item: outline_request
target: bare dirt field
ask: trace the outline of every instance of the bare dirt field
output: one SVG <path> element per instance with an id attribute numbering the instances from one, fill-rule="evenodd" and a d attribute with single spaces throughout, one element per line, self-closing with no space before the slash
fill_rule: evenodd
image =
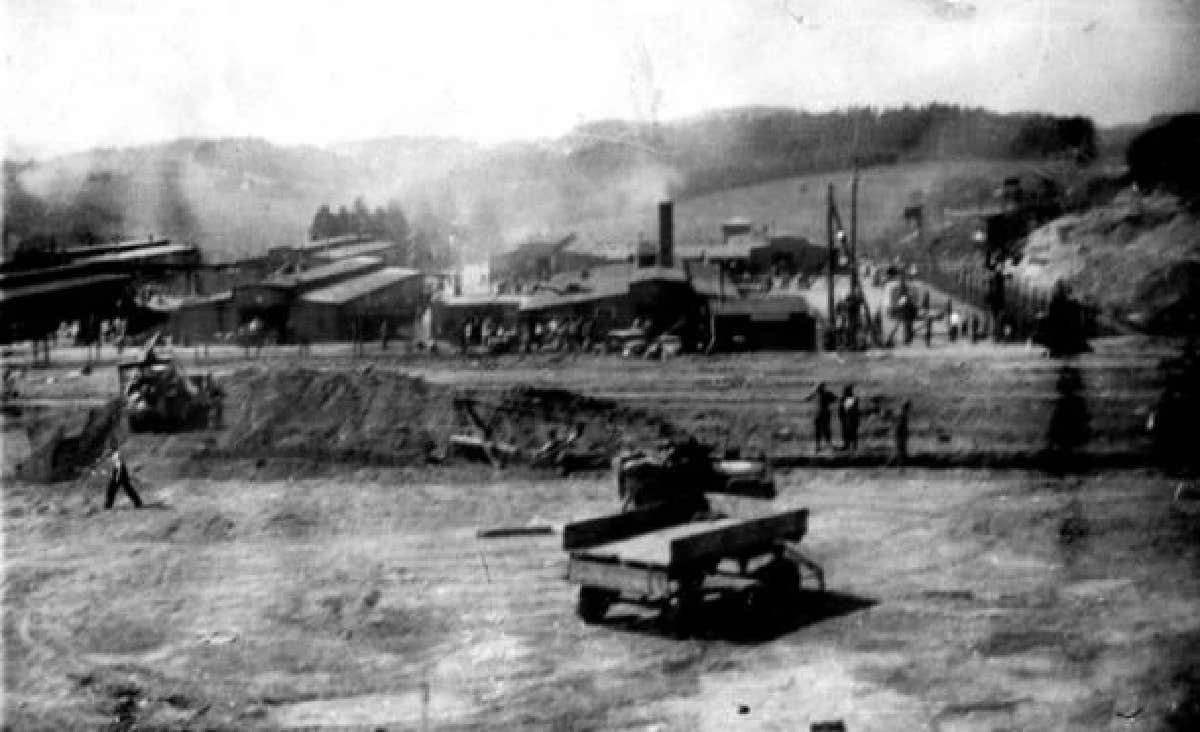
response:
<path id="1" fill-rule="evenodd" d="M 848 729 L 1190 729 L 1200 714 L 1200 520 L 1191 502 L 1174 500 L 1179 481 L 1148 467 L 1140 426 L 1158 385 L 1154 364 L 1169 351 L 1160 345 L 1113 341 L 1071 364 L 1074 388 L 1060 389 L 1062 365 L 1019 347 L 912 350 L 857 356 L 758 354 L 658 363 L 544 357 L 477 362 L 373 358 L 371 369 L 402 370 L 436 384 L 499 393 L 516 385 L 563 386 L 649 412 L 709 439 L 758 444 L 771 453 L 807 458 L 812 403 L 803 400 L 817 380 L 857 383 L 870 406 L 865 453 L 885 457 L 889 408 L 901 397 L 914 399 L 914 452 L 943 460 L 1044 451 L 1056 410 L 1083 417 L 1088 429 L 1066 441 L 1079 461 L 1061 475 L 1007 468 L 883 468 L 870 461 L 779 470 L 779 496 L 768 505 L 724 498 L 730 513 L 801 507 L 812 509 L 806 550 L 826 568 L 829 593 L 809 592 L 782 628 L 766 629 L 730 609 L 711 607 L 698 637 L 680 641 L 661 631 L 650 612 L 618 604 L 600 626 L 578 620 L 559 535 L 481 539 L 475 530 L 498 525 L 561 524 L 616 510 L 613 482 L 602 474 L 556 475 L 459 465 L 395 467 L 281 456 L 204 457 L 202 448 L 223 434 L 133 435 L 125 443 L 149 509 L 100 511 L 103 485 L 95 479 L 41 485 L 4 480 L 4 715 L 12 729 L 361 726 L 370 728 L 805 729 L 811 722 L 843 718 Z M 253 363 L 232 359 L 212 365 L 220 373 L 290 367 L 284 358 Z M 357 374 L 364 362 L 331 355 L 305 367 Z M 1079 471 L 1092 459 L 1123 466 Z M 244 423 L 240 406 L 230 411 L 231 431 Z"/>

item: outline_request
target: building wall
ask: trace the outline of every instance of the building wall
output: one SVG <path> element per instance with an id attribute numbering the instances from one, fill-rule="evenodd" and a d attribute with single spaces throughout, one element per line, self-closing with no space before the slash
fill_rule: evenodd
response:
<path id="1" fill-rule="evenodd" d="M 433 336 L 440 339 L 456 341 L 461 338 L 464 324 L 469 318 L 478 323 L 489 317 L 495 322 L 503 324 L 506 328 L 518 326 L 521 316 L 518 303 L 514 301 L 495 301 L 483 300 L 466 303 L 447 303 L 441 300 L 434 300 L 432 310 L 432 324 Z"/>
<path id="2" fill-rule="evenodd" d="M 311 301 L 299 297 L 293 304 L 288 321 L 288 330 L 293 338 L 306 339 L 311 342 L 326 341 L 345 341 L 360 337 L 371 339 L 379 338 L 385 323 L 389 333 L 395 335 L 411 331 L 414 319 L 419 315 L 424 303 L 424 277 L 415 276 L 375 290 L 353 299 L 337 303 Z"/>
<path id="3" fill-rule="evenodd" d="M 184 305 L 172 313 L 168 325 L 168 330 L 176 343 L 185 345 L 197 343 L 212 342 L 217 341 L 217 334 L 234 332 L 238 324 L 231 299 L 214 302 L 208 302 Z"/>
<path id="4" fill-rule="evenodd" d="M 746 314 L 716 315 L 715 320 L 717 350 L 762 349 L 785 349 L 816 350 L 816 321 L 808 314 L 794 313 L 783 319 L 757 320 Z"/>

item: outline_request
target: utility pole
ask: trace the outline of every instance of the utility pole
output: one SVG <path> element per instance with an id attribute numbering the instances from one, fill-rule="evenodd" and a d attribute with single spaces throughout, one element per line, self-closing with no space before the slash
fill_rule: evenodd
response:
<path id="1" fill-rule="evenodd" d="M 831 182 L 828 186 L 827 217 L 827 241 L 828 245 L 827 260 L 827 307 L 829 331 L 831 333 L 835 323 L 834 286 L 835 258 L 836 259 L 834 221 L 835 214 L 834 191 L 834 186 Z"/>
<path id="2" fill-rule="evenodd" d="M 859 180 L 858 158 L 854 157 L 851 187 L 851 209 L 849 262 L 851 271 L 851 292 L 855 292 L 859 289 L 857 258 L 857 204 Z"/>

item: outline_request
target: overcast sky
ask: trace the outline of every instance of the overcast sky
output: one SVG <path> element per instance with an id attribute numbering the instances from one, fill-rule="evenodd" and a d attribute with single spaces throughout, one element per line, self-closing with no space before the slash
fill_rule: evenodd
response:
<path id="1" fill-rule="evenodd" d="M 42 155 L 102 145 L 127 145 L 187 136 L 260 136 L 280 143 L 329 142 L 399 134 L 459 136 L 484 142 L 558 135 L 580 121 L 602 118 L 671 119 L 730 105 L 760 104 L 802 107 L 817 111 L 853 105 L 887 106 L 938 100 L 1008 111 L 1030 110 L 1089 115 L 1104 124 L 1142 121 L 1154 113 L 1200 109 L 1200 0 L 491 0 L 2 0 L 5 57 L 2 113 L 11 150 Z"/>

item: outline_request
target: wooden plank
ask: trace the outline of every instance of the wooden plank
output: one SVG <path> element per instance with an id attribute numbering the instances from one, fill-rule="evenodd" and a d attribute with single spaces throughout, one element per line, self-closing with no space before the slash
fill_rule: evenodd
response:
<path id="1" fill-rule="evenodd" d="M 626 538 L 597 545 L 589 548 L 588 553 L 595 556 L 603 556 L 615 558 L 628 562 L 637 562 L 655 566 L 666 567 L 671 564 L 673 543 L 693 535 L 724 531 L 743 522 L 743 519 L 727 518 L 718 520 L 683 523 L 645 532 Z"/>
<path id="2" fill-rule="evenodd" d="M 656 569 L 633 566 L 616 562 L 599 561 L 580 556 L 572 555 L 568 567 L 568 580 L 584 585 L 618 591 L 627 598 L 648 601 L 660 600 L 668 596 L 672 590 L 666 568 Z"/>
<path id="3" fill-rule="evenodd" d="M 687 518 L 668 506 L 654 506 L 636 510 L 568 524 L 563 529 L 563 549 L 569 551 L 620 540 L 639 534 L 656 530 L 666 526 L 682 523 Z"/>
<path id="4" fill-rule="evenodd" d="M 476 531 L 476 538 L 494 538 L 518 536 L 528 536 L 549 535 L 553 533 L 553 527 L 549 525 L 542 525 L 537 525 L 497 527 L 489 529 L 480 529 Z"/>
<path id="5" fill-rule="evenodd" d="M 721 526 L 709 525 L 706 530 L 685 534 L 671 540 L 668 560 L 673 567 L 685 566 L 693 562 L 721 557 L 732 557 L 759 547 L 765 547 L 778 540 L 799 542 L 807 531 L 808 509 L 799 509 L 775 515 Z"/>

